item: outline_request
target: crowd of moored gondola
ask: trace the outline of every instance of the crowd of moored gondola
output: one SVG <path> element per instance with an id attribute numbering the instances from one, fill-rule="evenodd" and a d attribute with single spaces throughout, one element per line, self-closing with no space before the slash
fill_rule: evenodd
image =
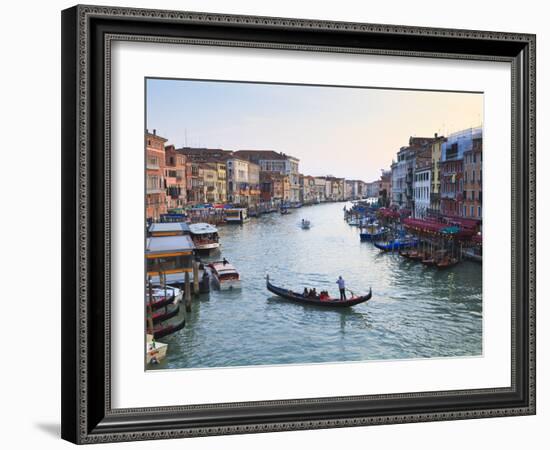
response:
<path id="1" fill-rule="evenodd" d="M 395 254 L 407 259 L 420 262 L 426 266 L 441 269 L 449 268 L 458 264 L 465 259 L 481 263 L 482 257 L 481 249 L 482 237 L 478 222 L 463 218 L 438 216 L 418 218 L 411 217 L 410 211 L 403 209 L 379 208 L 367 202 L 359 201 L 354 203 L 351 208 L 344 207 L 344 218 L 350 226 L 357 226 L 360 230 L 360 241 L 371 242 L 379 251 Z"/>

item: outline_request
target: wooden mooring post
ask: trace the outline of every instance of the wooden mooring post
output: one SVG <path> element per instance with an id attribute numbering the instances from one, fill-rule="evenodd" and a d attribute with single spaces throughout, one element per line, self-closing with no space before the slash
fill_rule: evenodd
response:
<path id="1" fill-rule="evenodd" d="M 185 302 L 185 308 L 186 312 L 191 312 L 191 302 L 192 304 L 191 294 L 190 277 L 189 272 L 185 272 L 185 284 L 184 288 Z"/>
<path id="2" fill-rule="evenodd" d="M 200 292 L 199 279 L 199 265 L 198 261 L 193 261 L 193 293 L 198 296 Z"/>

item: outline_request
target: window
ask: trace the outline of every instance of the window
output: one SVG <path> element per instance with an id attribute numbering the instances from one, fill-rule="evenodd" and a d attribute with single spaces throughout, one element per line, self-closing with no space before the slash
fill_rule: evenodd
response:
<path id="1" fill-rule="evenodd" d="M 471 217 L 474 217 L 474 206 L 471 206 L 470 209 L 470 213 Z"/>
<path id="2" fill-rule="evenodd" d="M 478 217 L 482 217 L 481 210 L 481 206 L 478 206 Z"/>

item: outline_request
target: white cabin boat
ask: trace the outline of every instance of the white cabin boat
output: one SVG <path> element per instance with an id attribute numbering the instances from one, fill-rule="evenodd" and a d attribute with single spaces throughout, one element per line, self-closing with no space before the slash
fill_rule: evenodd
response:
<path id="1" fill-rule="evenodd" d="M 159 342 L 154 340 L 153 335 L 147 334 L 146 342 L 145 346 L 146 358 L 146 364 L 157 364 L 161 362 L 166 356 L 168 348 L 168 344 Z"/>
<path id="2" fill-rule="evenodd" d="M 248 217 L 247 208 L 229 208 L 224 210 L 226 223 L 231 224 L 242 224 L 249 221 L 251 219 Z"/>
<path id="3" fill-rule="evenodd" d="M 189 232 L 192 240 L 195 246 L 195 251 L 205 254 L 213 253 L 219 251 L 220 246 L 219 241 L 218 231 L 216 227 L 207 223 L 196 223 L 189 225 Z"/>
<path id="4" fill-rule="evenodd" d="M 214 285 L 220 290 L 224 290 L 241 289 L 241 284 L 240 275 L 234 266 L 225 260 L 211 263 L 209 266 L 211 268 Z"/>

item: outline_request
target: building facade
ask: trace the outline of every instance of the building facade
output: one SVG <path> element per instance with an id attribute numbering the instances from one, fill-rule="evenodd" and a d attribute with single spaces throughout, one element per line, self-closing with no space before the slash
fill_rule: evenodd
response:
<path id="1" fill-rule="evenodd" d="M 465 192 L 464 185 L 464 154 L 473 151 L 475 141 L 477 140 L 481 150 L 482 128 L 471 128 L 452 133 L 442 145 L 440 167 L 441 187 L 440 198 L 441 196 L 440 209 L 442 215 L 449 216 L 462 216 L 464 213 Z"/>
<path id="2" fill-rule="evenodd" d="M 300 203 L 307 205 L 311 204 L 316 203 L 317 198 L 317 194 L 315 184 L 315 179 L 313 176 L 309 176 L 300 174 L 299 178 L 300 188 Z"/>
<path id="3" fill-rule="evenodd" d="M 482 219 L 482 137 L 480 133 L 474 137 L 472 141 L 472 149 L 464 151 L 463 164 L 464 198 L 463 202 L 462 215 L 464 217 L 480 220 Z"/>
<path id="4" fill-rule="evenodd" d="M 147 132 L 145 133 L 146 155 L 146 196 L 145 200 L 146 206 L 146 218 L 151 220 L 158 221 L 161 215 L 167 213 L 166 189 L 164 175 L 165 177 L 165 144 L 168 140 L 157 135 L 155 129 L 152 134 Z"/>
<path id="5" fill-rule="evenodd" d="M 248 167 L 248 193 L 246 203 L 247 206 L 252 207 L 257 207 L 260 201 L 260 196 L 261 192 L 260 187 L 260 166 L 254 163 L 249 162 Z"/>
<path id="6" fill-rule="evenodd" d="M 234 152 L 234 156 L 259 165 L 261 171 L 280 174 L 288 176 L 288 182 L 290 186 L 290 192 L 288 202 L 297 203 L 300 201 L 299 163 L 299 159 L 281 152 L 277 152 L 270 150 L 239 150 Z"/>
<path id="7" fill-rule="evenodd" d="M 227 198 L 230 203 L 244 206 L 247 204 L 248 190 L 248 183 L 249 161 L 239 158 L 231 157 L 226 160 L 227 174 Z"/>
<path id="8" fill-rule="evenodd" d="M 379 184 L 378 201 L 380 206 L 387 207 L 390 205 L 390 201 L 392 197 L 392 193 L 391 189 L 392 185 L 392 174 L 391 170 L 383 170 L 381 175 Z"/>
<path id="9" fill-rule="evenodd" d="M 166 195 L 167 209 L 179 209 L 185 207 L 187 203 L 186 157 L 178 152 L 173 145 L 165 145 L 165 175 Z"/>
<path id="10" fill-rule="evenodd" d="M 441 187 L 440 166 L 442 146 L 446 139 L 445 137 L 441 137 L 436 134 L 434 141 L 431 146 L 431 163 L 432 167 L 431 176 L 432 180 L 431 182 L 430 205 L 428 212 L 429 215 L 436 216 L 440 214 L 440 193 Z"/>
<path id="11" fill-rule="evenodd" d="M 414 209 L 413 213 L 415 218 L 424 218 L 428 213 L 430 206 L 431 180 L 431 157 L 429 160 L 421 162 L 416 166 L 414 177 Z"/>

